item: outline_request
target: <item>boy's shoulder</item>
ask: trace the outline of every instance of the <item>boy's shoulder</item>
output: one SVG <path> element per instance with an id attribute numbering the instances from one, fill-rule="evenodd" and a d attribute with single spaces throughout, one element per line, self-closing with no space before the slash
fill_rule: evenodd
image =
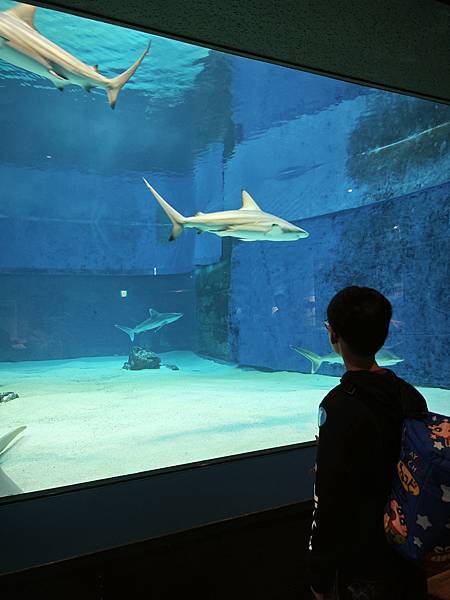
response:
<path id="1" fill-rule="evenodd" d="M 339 417 L 346 418 L 354 413 L 358 409 L 358 405 L 354 398 L 354 394 L 349 393 L 346 385 L 341 382 L 329 391 L 320 404 L 320 407 L 326 410 L 328 414 L 333 414 Z"/>
<path id="2" fill-rule="evenodd" d="M 368 396 L 396 400 L 401 408 L 405 417 L 421 417 L 427 410 L 427 404 L 425 399 L 419 391 L 411 384 L 395 375 L 392 371 L 385 369 L 383 374 L 376 374 L 368 372 L 346 372 L 339 384 L 332 389 L 325 397 L 320 405 L 328 411 L 344 416 L 351 415 L 365 410 L 360 401 Z"/>

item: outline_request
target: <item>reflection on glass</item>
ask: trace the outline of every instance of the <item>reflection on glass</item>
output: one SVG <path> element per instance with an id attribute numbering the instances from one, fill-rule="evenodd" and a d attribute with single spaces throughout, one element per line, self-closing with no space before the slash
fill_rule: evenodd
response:
<path id="1" fill-rule="evenodd" d="M 450 403 L 448 353 L 450 327 L 449 284 L 450 107 L 267 64 L 39 8 L 32 14 L 12 2 L 0 0 L 0 225 L 0 496 L 45 489 L 315 439 L 318 403 L 344 372 L 339 358 L 331 352 L 323 323 L 327 304 L 336 291 L 349 284 L 373 286 L 387 295 L 395 308 L 389 338 L 378 359 L 419 387 L 432 410 L 445 414 Z M 38 40 L 45 58 L 36 55 Z"/>

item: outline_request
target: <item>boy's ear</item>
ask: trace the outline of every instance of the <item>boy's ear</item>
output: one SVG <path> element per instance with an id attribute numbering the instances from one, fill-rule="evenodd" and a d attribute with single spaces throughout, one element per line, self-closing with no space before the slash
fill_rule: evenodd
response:
<path id="1" fill-rule="evenodd" d="M 330 340 L 332 344 L 337 344 L 338 342 L 338 337 L 334 331 L 331 331 L 330 334 Z"/>

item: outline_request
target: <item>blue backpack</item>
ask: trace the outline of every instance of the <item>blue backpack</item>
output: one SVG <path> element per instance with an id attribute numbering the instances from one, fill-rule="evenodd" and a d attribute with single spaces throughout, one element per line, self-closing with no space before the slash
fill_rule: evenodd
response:
<path id="1" fill-rule="evenodd" d="M 385 507 L 384 522 L 385 533 L 389 541 L 404 558 L 415 561 L 421 561 L 430 572 L 442 571 L 450 566 L 450 417 L 427 411 L 422 419 L 405 418 L 403 423 L 401 449 L 389 500 Z"/>

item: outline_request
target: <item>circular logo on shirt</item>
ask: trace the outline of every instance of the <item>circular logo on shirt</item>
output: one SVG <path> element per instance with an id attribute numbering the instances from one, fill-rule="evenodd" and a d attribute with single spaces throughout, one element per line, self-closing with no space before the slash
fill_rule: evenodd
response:
<path id="1" fill-rule="evenodd" d="M 322 407 L 319 407 L 318 418 L 318 426 L 321 427 L 326 422 L 327 416 L 326 410 Z"/>

